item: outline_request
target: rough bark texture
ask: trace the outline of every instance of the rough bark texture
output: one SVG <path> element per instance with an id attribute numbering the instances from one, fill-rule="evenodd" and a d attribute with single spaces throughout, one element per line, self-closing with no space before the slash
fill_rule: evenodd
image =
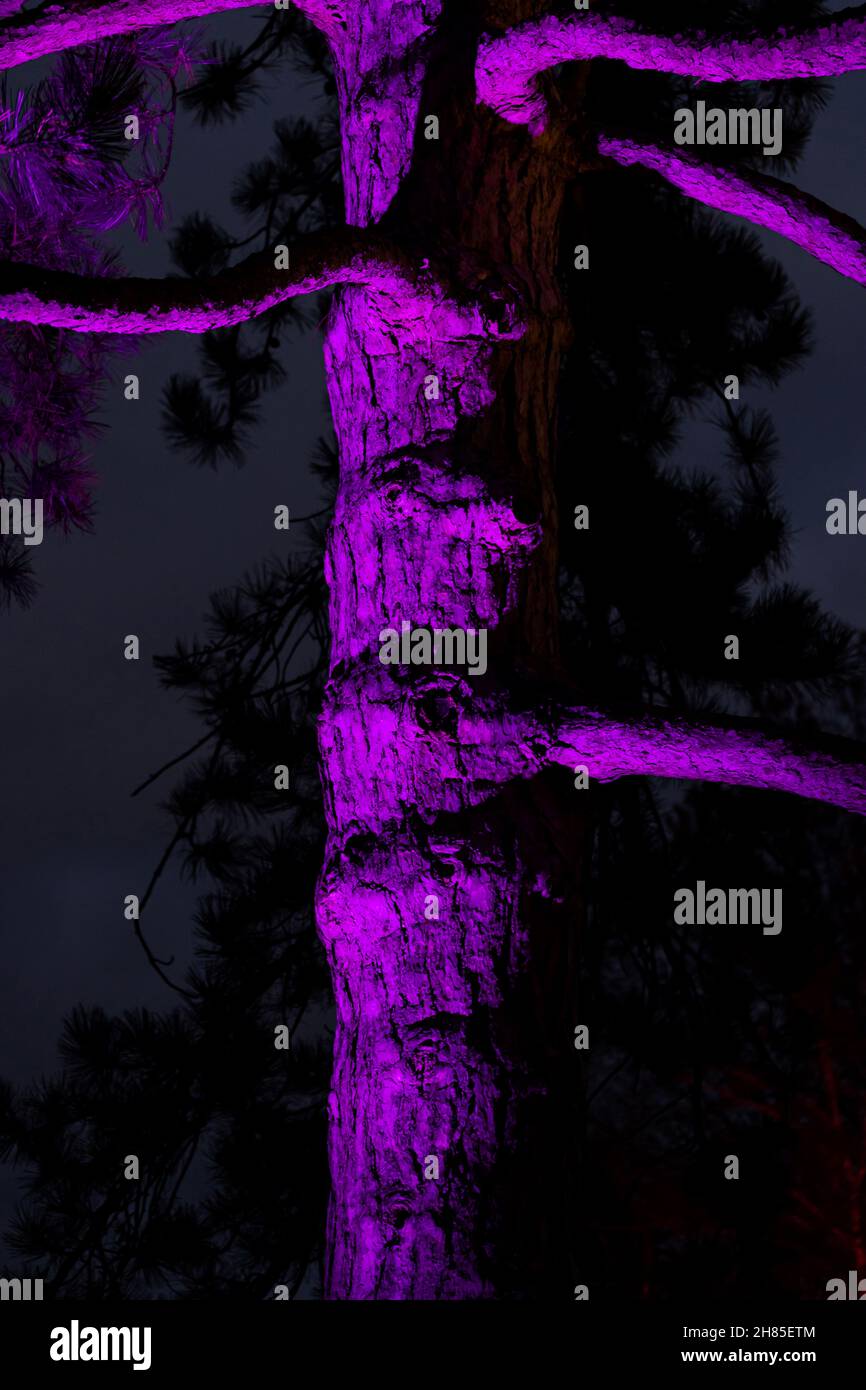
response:
<path id="1" fill-rule="evenodd" d="M 399 826 L 409 805 L 426 821 L 478 806 L 496 796 L 507 783 L 533 778 L 552 766 L 585 767 L 593 781 L 603 782 L 636 775 L 692 780 L 780 791 L 825 802 L 856 814 L 866 815 L 866 758 L 862 744 L 836 737 L 813 738 L 807 746 L 738 716 L 693 722 L 660 711 L 619 714 L 564 705 L 533 688 L 523 692 L 527 704 L 520 709 L 509 692 L 468 692 L 468 681 L 443 673 L 404 684 L 395 694 L 393 678 L 377 663 L 359 658 L 340 683 L 338 699 L 329 700 L 321 738 L 327 754 L 332 794 L 350 820 L 363 821 L 372 833 Z M 366 763 L 366 777 L 358 783 L 356 768 Z"/>
<path id="2" fill-rule="evenodd" d="M 545 103 L 536 83 L 539 74 L 563 62 L 601 57 L 620 60 L 632 67 L 681 74 L 709 82 L 745 81 L 768 82 L 797 78 L 831 76 L 866 67 L 866 8 L 860 8 L 803 25 L 788 25 L 771 33 L 739 38 L 694 32 L 663 37 L 628 19 L 582 12 L 561 18 L 549 15 L 509 30 L 505 35 L 486 39 L 479 48 L 477 74 L 479 98 L 511 122 L 528 124 L 538 132 L 546 120 Z"/>
<path id="3" fill-rule="evenodd" d="M 557 232 L 567 153 L 559 133 L 534 142 L 475 105 L 473 66 L 478 34 L 490 17 L 481 4 L 447 4 L 435 42 L 424 48 L 440 6 L 372 1 L 338 53 L 349 220 L 380 218 L 391 235 L 420 243 L 421 252 L 451 254 L 462 271 L 484 282 L 484 266 L 500 267 L 524 300 L 527 324 L 520 341 L 442 332 L 421 316 L 408 328 L 358 288 L 338 292 L 326 334 L 327 375 L 340 452 L 341 482 L 326 564 L 331 594 L 331 676 L 321 728 L 322 766 L 330 833 L 316 909 L 333 972 L 338 1012 L 331 1108 L 332 1181 L 326 1294 L 333 1299 L 516 1298 L 568 1282 L 560 1236 L 567 1171 L 571 1030 L 569 949 L 578 926 L 577 865 L 580 828 L 561 774 L 501 789 L 474 808 L 470 775 L 449 810 L 434 809 L 423 788 L 404 783 L 406 798 L 397 805 L 377 775 L 376 750 L 386 728 L 396 762 L 423 728 L 439 729 L 451 763 L 460 761 L 459 730 L 449 711 L 454 672 L 381 667 L 377 658 L 380 630 L 401 624 L 489 629 L 489 670 L 482 680 L 456 677 L 462 699 L 470 701 L 524 676 L 548 679 L 556 670 L 555 523 L 551 474 L 559 365 L 568 335 L 556 288 Z M 396 33 L 413 60 L 391 72 L 379 46 Z M 523 20 L 539 7 L 499 1 L 500 18 Z M 432 791 L 450 779 L 446 764 L 424 770 Z M 424 117 L 439 116 L 440 141 L 423 139 Z M 439 377 L 439 399 L 426 399 L 425 378 Z M 438 898 L 438 918 L 424 917 L 429 897 Z"/>
<path id="4" fill-rule="evenodd" d="M 330 678 L 321 723 L 321 757 L 329 836 L 316 913 L 333 972 L 338 1014 L 331 1100 L 328 1296 L 332 1298 L 451 1299 L 566 1295 L 572 1057 L 573 946 L 580 919 L 580 801 L 557 765 L 585 764 L 597 780 L 641 773 L 780 788 L 866 812 L 863 763 L 837 744 L 805 752 L 744 725 L 692 727 L 660 715 L 617 718 L 538 696 L 559 683 L 555 589 L 556 521 L 552 477 L 559 368 L 570 337 L 557 288 L 559 212 L 574 167 L 578 101 L 564 126 L 516 130 L 476 101 L 475 58 L 484 29 L 530 24 L 544 15 L 547 0 L 350 0 L 305 0 L 301 7 L 329 32 L 337 66 L 349 230 L 293 247 L 290 273 L 255 258 L 211 284 L 122 280 L 99 283 L 13 264 L 0 273 L 0 316 L 100 332 L 198 331 L 247 319 L 289 295 L 339 283 L 326 334 L 328 384 L 340 450 L 341 481 L 327 555 L 332 637 Z M 610 157 L 648 164 L 694 197 L 773 226 L 854 278 L 862 278 L 862 231 L 767 180 L 745 193 L 733 175 L 627 142 L 606 142 Z M 241 0 L 61 0 L 0 24 L 0 66 L 143 25 L 241 7 Z M 413 627 L 484 628 L 489 632 L 488 672 L 480 679 L 438 669 L 382 669 L 379 634 L 406 621 Z M 496 49 L 498 79 L 529 57 L 535 28 L 517 29 L 517 49 Z M 842 27 L 848 67 L 860 63 L 854 19 Z M 439 140 L 424 140 L 425 116 L 439 117 Z"/>
<path id="5" fill-rule="evenodd" d="M 357 284 L 382 297 L 384 320 L 410 323 L 423 317 L 430 329 L 472 338 L 506 338 L 523 332 L 519 293 L 461 250 L 459 277 L 454 268 L 430 259 L 430 243 L 413 253 L 417 234 L 404 228 L 401 241 L 391 241 L 368 227 L 352 226 L 298 238 L 292 244 L 290 269 L 276 270 L 272 253 L 254 255 L 218 277 L 196 280 L 90 277 L 13 262 L 0 262 L 0 320 L 35 323 L 79 331 L 123 334 L 180 331 L 194 333 L 241 323 L 288 299 L 338 285 Z M 736 171 L 709 164 L 690 153 L 602 134 L 597 139 L 599 154 L 622 165 L 644 167 L 665 178 L 687 196 L 782 235 L 847 278 L 866 285 L 866 230 L 858 222 L 785 182 L 753 171 Z M 371 133 L 366 124 L 352 142 L 358 158 L 370 157 L 372 174 L 355 211 L 357 223 L 364 224 L 391 199 L 378 161 L 383 125 L 374 120 Z M 409 159 L 393 158 L 394 180 L 399 182 Z M 402 118 L 414 120 L 415 108 L 407 113 L 401 92 Z M 431 474 L 431 488 L 441 490 L 441 483 Z"/>
<path id="6" fill-rule="evenodd" d="M 11 15 L 0 24 L 0 71 L 70 48 L 114 35 L 232 10 L 257 8 L 264 10 L 262 0 L 48 0 L 37 7 Z M 296 0 L 296 7 L 332 38 L 341 31 L 343 0 Z"/>
<path id="7" fill-rule="evenodd" d="M 822 747 L 805 747 L 779 736 L 771 735 L 752 721 L 733 719 L 690 723 L 658 712 L 620 719 L 586 709 L 553 715 L 549 725 L 552 736 L 548 759 L 566 765 L 585 764 L 596 779 L 604 782 L 634 773 L 782 791 L 834 805 L 857 814 L 866 815 L 866 771 L 862 746 L 845 739 L 825 736 Z"/>
<path id="8" fill-rule="evenodd" d="M 415 320 L 423 320 L 434 332 L 472 337 L 512 336 L 522 331 L 516 296 L 494 278 L 473 287 L 452 278 L 448 267 L 426 257 L 420 258 L 371 229 L 344 227 L 296 238 L 291 244 L 289 268 L 276 269 L 274 252 L 257 253 L 218 276 L 197 279 L 87 276 L 15 262 L 0 262 L 0 320 L 41 324 L 76 331 L 120 334 L 195 333 L 242 323 L 289 299 L 338 285 L 362 285 L 379 304 L 387 318 L 411 332 Z"/>
<path id="9" fill-rule="evenodd" d="M 866 229 L 853 219 L 781 180 L 753 171 L 735 171 L 710 164 L 690 153 L 634 141 L 601 135 L 598 142 L 599 153 L 621 164 L 642 166 L 659 174 L 686 195 L 718 210 L 744 217 L 750 222 L 780 234 L 841 274 L 866 285 Z"/>

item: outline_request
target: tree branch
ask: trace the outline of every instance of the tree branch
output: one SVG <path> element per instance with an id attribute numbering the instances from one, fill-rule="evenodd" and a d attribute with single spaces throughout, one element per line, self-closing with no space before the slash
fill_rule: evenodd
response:
<path id="1" fill-rule="evenodd" d="M 771 81 L 789 78 L 831 76 L 866 67 L 866 7 L 861 6 L 824 19 L 740 39 L 697 32 L 662 37 L 640 28 L 633 20 L 580 13 L 564 18 L 550 16 L 512 28 L 499 37 L 484 37 L 479 47 L 476 69 L 478 99 L 511 122 L 530 125 L 536 135 L 545 127 L 545 103 L 535 84 L 540 73 L 564 61 L 599 58 L 620 59 L 632 67 L 674 73 L 712 82 L 737 81 Z"/>
<path id="2" fill-rule="evenodd" d="M 819 800 L 860 815 L 866 815 L 866 749 L 861 744 L 841 738 L 826 736 L 809 745 L 766 732 L 753 720 L 732 718 L 693 723 L 661 713 L 622 718 L 580 708 L 562 715 L 546 760 L 571 767 L 585 764 L 592 779 L 606 781 L 637 774 L 783 791 L 805 798 Z"/>
<path id="3" fill-rule="evenodd" d="M 328 685 L 319 740 L 330 770 L 331 792 L 340 822 L 378 832 L 405 819 L 407 804 L 430 823 L 443 812 L 458 812 L 486 801 L 506 784 L 535 776 L 551 766 L 586 767 L 590 780 L 604 782 L 635 775 L 691 780 L 782 791 L 866 815 L 866 746 L 844 738 L 818 735 L 807 743 L 743 717 L 682 718 L 664 710 L 627 712 L 570 707 L 559 698 L 541 698 L 528 688 L 517 701 L 511 692 L 470 690 L 470 679 L 442 672 L 407 683 L 396 682 L 388 669 L 362 661 Z"/>
<path id="4" fill-rule="evenodd" d="M 196 334 L 245 322 L 292 298 L 341 285 L 359 285 L 378 295 L 384 318 L 392 325 L 422 323 L 447 337 L 513 337 L 522 332 L 512 292 L 493 277 L 479 279 L 471 290 L 453 279 L 446 270 L 388 241 L 374 229 L 347 227 L 297 237 L 290 249 L 290 269 L 276 269 L 273 251 L 254 254 L 219 276 L 195 279 L 86 276 L 14 262 L 0 262 L 0 320 L 46 325 L 84 333 L 152 334 L 176 331 Z"/>
<path id="5" fill-rule="evenodd" d="M 659 174 L 685 194 L 715 209 L 743 217 L 753 223 L 780 234 L 845 276 L 866 285 L 866 229 L 854 220 L 785 182 L 757 172 L 731 169 L 705 163 L 693 155 L 635 141 L 601 135 L 598 144 L 599 152 L 623 165 L 640 165 Z"/>
<path id="6" fill-rule="evenodd" d="M 262 0 L 47 0 L 35 8 L 9 16 L 0 23 L 0 70 L 9 69 L 23 63 L 114 35 L 188 19 L 261 5 Z M 343 0 L 295 0 L 295 6 L 329 37 L 337 38 L 343 27 Z"/>

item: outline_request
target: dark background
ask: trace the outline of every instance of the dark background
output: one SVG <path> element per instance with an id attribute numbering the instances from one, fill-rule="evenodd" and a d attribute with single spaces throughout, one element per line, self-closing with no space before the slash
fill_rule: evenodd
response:
<path id="1" fill-rule="evenodd" d="M 0 858 L 0 927 L 4 967 L 0 987 L 0 1074 L 22 1084 L 54 1069 L 62 1016 L 75 1003 L 100 1004 L 110 1012 L 139 1004 L 166 1006 L 172 998 L 147 963 L 122 912 L 124 895 L 142 891 L 172 831 L 160 808 L 160 786 L 132 801 L 130 792 L 145 776 L 199 737 L 200 725 L 175 695 L 162 692 L 150 659 L 199 630 L 209 595 L 281 547 L 304 545 L 300 527 L 287 538 L 273 530 L 273 507 L 285 502 L 297 516 L 320 505 L 309 455 L 327 419 L 319 333 L 295 332 L 283 353 L 288 379 L 266 402 L 244 469 L 199 470 L 169 448 L 160 430 L 160 396 L 171 372 L 197 370 L 196 339 L 178 335 L 153 339 L 133 358 L 121 362 L 104 402 L 105 431 L 92 452 L 99 481 L 94 533 L 49 534 L 34 556 L 41 589 L 33 607 L 1 618 L 4 828 Z M 816 347 L 806 366 L 765 399 L 751 391 L 748 404 L 769 404 L 783 445 L 777 478 L 795 530 L 790 579 L 813 590 L 831 611 L 856 626 L 866 625 L 866 540 L 825 533 L 826 501 L 865 487 L 863 398 L 866 296 L 858 287 L 768 234 L 766 248 L 783 263 L 815 321 Z M 130 235 L 119 238 L 130 271 L 157 276 L 169 271 L 167 235 L 190 211 L 209 210 L 231 231 L 241 226 L 229 203 L 232 178 L 270 145 L 274 117 L 314 113 L 317 88 L 283 69 L 261 102 L 236 123 L 204 131 L 181 112 L 165 192 L 169 213 L 166 229 L 143 246 Z M 839 78 L 795 178 L 799 186 L 866 224 L 866 73 Z M 142 924 L 157 956 L 175 956 L 177 979 L 189 957 L 194 890 L 169 869 Z M 710 425 L 694 421 L 678 461 L 715 470 L 721 439 Z M 206 37 L 252 37 L 261 17 L 238 12 L 203 24 Z M 15 1174 L 0 1167 L 0 1229 L 6 1225 L 16 1193 Z M 122 374 L 137 372 L 143 397 L 136 403 L 123 400 Z M 142 661 L 123 660 L 123 637 L 132 632 L 141 637 Z M 40 64 L 14 74 L 21 86 L 35 79 Z"/>

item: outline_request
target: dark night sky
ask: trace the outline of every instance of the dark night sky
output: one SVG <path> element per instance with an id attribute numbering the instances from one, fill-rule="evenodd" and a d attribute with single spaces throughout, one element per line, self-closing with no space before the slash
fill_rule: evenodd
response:
<path id="1" fill-rule="evenodd" d="M 171 372 L 197 370 L 197 340 L 178 333 L 150 340 L 136 358 L 122 359 L 102 412 L 107 428 L 94 447 L 93 465 L 100 477 L 94 533 L 47 534 L 33 562 L 42 588 L 33 607 L 3 615 L 3 674 L 0 715 L 4 731 L 3 788 L 6 811 L 0 868 L 0 916 L 4 963 L 0 1011 L 0 1074 L 20 1083 L 54 1070 L 62 1017 L 75 1003 L 100 1004 L 111 1012 L 142 1004 L 166 1008 L 176 999 L 149 967 L 122 914 L 124 895 L 143 890 L 172 832 L 159 804 L 170 788 L 170 779 L 132 801 L 129 793 L 145 776 L 200 737 L 201 727 L 173 692 L 162 691 L 150 659 L 200 631 L 210 592 L 236 583 L 246 571 L 287 545 L 303 546 L 302 528 L 287 537 L 273 529 L 273 507 L 285 502 L 298 517 L 322 505 L 308 459 L 327 419 L 320 337 L 314 330 L 288 335 L 283 357 L 287 380 L 267 400 L 244 468 L 197 469 L 167 445 L 160 429 L 160 393 Z M 284 66 L 282 87 L 272 82 L 264 100 L 237 122 L 204 131 L 182 114 L 165 192 L 169 211 L 166 228 L 143 246 L 132 236 L 122 237 L 126 265 L 134 273 L 159 276 L 171 269 L 165 235 L 190 212 L 208 209 L 232 232 L 242 227 L 230 204 L 231 180 L 271 147 L 274 118 L 315 113 L 316 89 Z M 167 872 L 141 923 L 157 956 L 188 960 L 196 889 Z M 248 41 L 261 26 L 261 16 L 241 13 L 206 22 L 206 37 Z M 5 1227 L 14 1176 L 0 1166 L 0 1228 Z M 127 370 L 140 374 L 142 400 L 125 402 L 121 382 Z M 121 641 L 128 632 L 140 635 L 142 660 L 124 661 Z M 22 86 L 42 73 L 35 64 L 15 74 Z"/>
<path id="2" fill-rule="evenodd" d="M 284 545 L 272 527 L 273 506 L 284 501 L 299 515 L 320 505 L 308 466 L 311 448 L 326 419 L 319 334 L 314 330 L 296 334 L 285 351 L 286 383 L 269 398 L 245 469 L 197 470 L 166 446 L 159 427 L 161 389 L 172 371 L 196 369 L 196 342 L 179 335 L 153 340 L 127 368 L 141 376 L 143 400 L 125 403 L 119 383 L 112 385 L 104 413 L 108 427 L 93 451 L 100 482 L 95 533 L 48 537 L 35 555 L 41 590 L 32 609 L 4 615 L 0 717 L 4 731 L 3 790 L 7 810 L 0 859 L 0 918 L 4 965 L 0 1012 L 0 1073 L 20 1083 L 54 1070 L 62 1016 L 77 1002 L 100 1004 L 110 1011 L 140 1004 L 170 1006 L 173 997 L 149 969 L 121 913 L 124 894 L 141 892 L 168 839 L 168 822 L 158 808 L 163 785 L 133 802 L 128 793 L 145 775 L 199 737 L 200 727 L 175 696 L 162 692 L 149 659 L 199 631 L 208 596 Z M 796 532 L 791 579 L 814 589 L 832 611 L 856 625 L 866 625 L 866 540 L 825 534 L 826 500 L 866 484 L 863 397 L 866 297 L 861 289 L 768 234 L 765 245 L 782 261 L 815 318 L 816 352 L 769 400 L 783 445 L 778 477 Z M 208 209 L 231 228 L 230 179 L 270 145 L 273 118 L 310 111 L 316 91 L 283 69 L 283 83 L 240 122 L 204 132 L 181 116 L 167 189 L 170 227 L 194 209 Z M 830 106 L 817 121 L 812 144 L 795 177 L 798 185 L 866 223 L 866 159 L 862 139 L 866 102 L 866 72 L 837 79 Z M 168 875 L 142 923 L 157 954 L 188 958 L 195 890 Z M 681 455 L 683 465 L 712 465 L 719 435 L 707 426 L 693 426 Z M 163 237 L 126 255 L 131 271 L 159 276 L 170 265 Z M 207 22 L 208 36 L 248 38 L 261 21 L 248 13 Z M 0 1168 L 0 1226 L 5 1225 L 15 1180 Z M 135 631 L 143 643 L 140 663 L 122 660 L 122 638 Z"/>
<path id="3" fill-rule="evenodd" d="M 760 233 L 767 251 L 782 263 L 806 307 L 813 312 L 816 346 L 803 368 L 789 375 L 778 389 L 761 393 L 743 392 L 742 403 L 764 404 L 771 410 L 782 445 L 777 475 L 794 530 L 791 579 L 811 588 L 833 613 L 855 626 L 866 626 L 866 547 L 859 537 L 830 537 L 825 528 L 827 501 L 857 488 L 866 496 L 866 419 L 862 407 L 866 334 L 866 298 L 856 286 L 772 233 Z M 862 138 L 866 115 L 866 73 L 852 73 L 833 80 L 829 106 L 816 120 L 810 147 L 791 180 L 801 188 L 866 225 L 866 156 Z M 685 466 L 711 467 L 718 454 L 717 432 L 702 425 L 690 430 L 680 462 Z M 847 8 L 847 0 L 835 0 L 826 7 L 833 12 Z"/>

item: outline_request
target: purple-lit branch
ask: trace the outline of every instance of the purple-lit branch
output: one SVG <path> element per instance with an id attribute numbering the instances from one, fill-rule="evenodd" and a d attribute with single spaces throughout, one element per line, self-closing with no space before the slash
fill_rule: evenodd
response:
<path id="1" fill-rule="evenodd" d="M 445 283 L 423 260 L 420 264 L 374 231 L 344 228 L 297 238 L 289 249 L 290 269 L 277 269 L 275 253 L 257 253 L 219 276 L 192 280 L 86 276 L 14 262 L 0 262 L 0 320 L 46 325 L 84 333 L 153 334 L 177 331 L 197 334 L 245 322 L 288 300 L 339 285 L 359 285 L 377 296 L 385 320 L 397 330 L 402 324 L 412 333 L 422 324 L 441 338 L 514 337 L 522 331 L 512 297 L 499 285 L 480 290 L 477 298 Z"/>
<path id="2" fill-rule="evenodd" d="M 410 804 L 426 820 L 484 803 L 509 782 L 533 777 L 549 766 L 585 767 L 591 780 L 605 782 L 633 775 L 711 782 L 782 791 L 866 816 L 866 747 L 842 738 L 819 738 L 806 745 L 759 727 L 755 721 L 735 717 L 701 721 L 672 716 L 662 711 L 624 715 L 540 700 L 536 709 L 515 710 L 508 696 L 466 691 L 466 680 L 439 672 L 427 690 L 424 681 L 408 686 L 361 662 L 329 688 L 320 734 L 330 773 L 330 792 L 340 809 L 340 822 L 378 834 L 400 825 Z"/>
<path id="3" fill-rule="evenodd" d="M 659 174 L 685 194 L 715 209 L 743 217 L 753 223 L 778 233 L 830 266 L 838 273 L 866 285 L 866 229 L 852 219 L 783 181 L 751 171 L 739 172 L 706 163 L 692 155 L 632 140 L 600 136 L 598 144 L 599 152 L 623 165 L 640 165 Z"/>
<path id="4" fill-rule="evenodd" d="M 87 43 L 115 35 L 233 10 L 248 9 L 261 5 L 262 0 L 49 0 L 35 8 L 12 15 L 0 22 L 0 70 L 9 69 L 26 62 Z M 343 0 L 296 0 L 295 7 L 330 37 L 337 37 L 342 27 Z"/>
<path id="5" fill-rule="evenodd" d="M 697 723 L 646 714 L 628 720 L 580 709 L 564 717 L 548 755 L 548 760 L 568 766 L 585 765 L 596 780 L 607 781 L 634 774 L 710 782 L 780 791 L 824 802 L 860 815 L 866 815 L 866 749 L 843 739 L 827 739 L 823 749 L 805 747 L 758 729 L 748 722 L 732 720 L 723 724 Z"/>
<path id="6" fill-rule="evenodd" d="M 479 48 L 476 70 L 478 99 L 513 123 L 528 124 L 538 134 L 545 123 L 545 104 L 535 84 L 540 73 L 565 61 L 599 58 L 620 59 L 632 67 L 680 74 L 710 82 L 737 81 L 772 81 L 792 78 L 830 76 L 866 67 L 866 6 L 841 15 L 746 38 L 711 36 L 698 31 L 672 36 L 660 36 L 643 30 L 633 20 L 579 13 L 562 19 L 550 16 L 515 27 L 499 37 L 485 38 Z"/>

